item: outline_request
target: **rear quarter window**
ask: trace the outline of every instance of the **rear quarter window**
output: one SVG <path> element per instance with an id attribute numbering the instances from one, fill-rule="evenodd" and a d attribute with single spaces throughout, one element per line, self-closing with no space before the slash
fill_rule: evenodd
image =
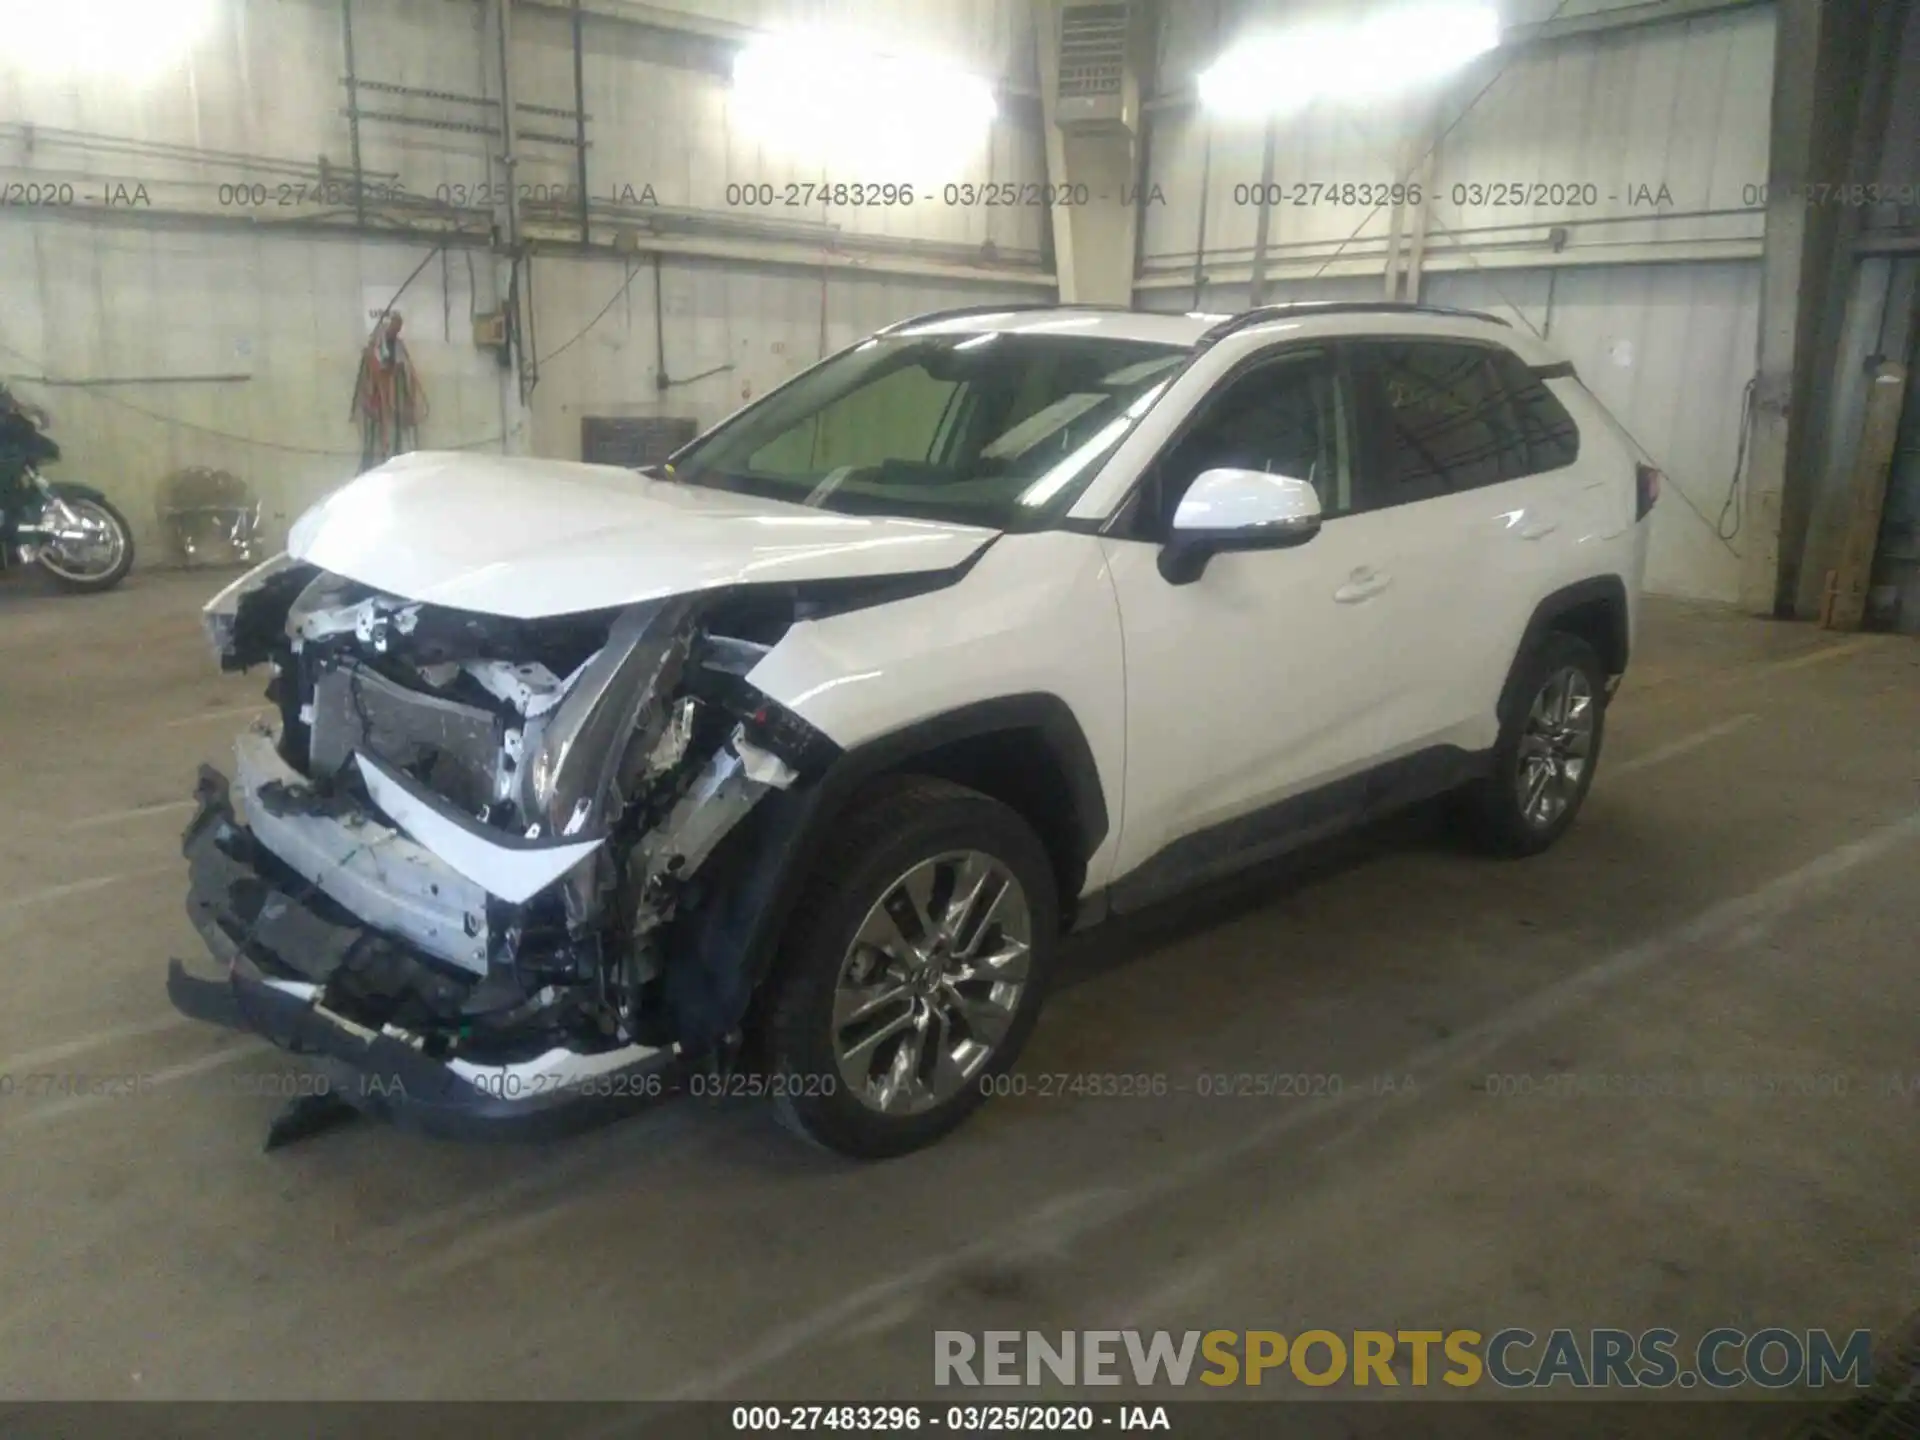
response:
<path id="1" fill-rule="evenodd" d="M 1523 448 L 1515 453 L 1521 466 L 1503 478 L 1513 478 L 1555 470 L 1574 464 L 1580 453 L 1580 431 L 1568 410 L 1528 365 L 1510 351 L 1500 349 L 1493 352 L 1493 368 L 1507 396 L 1510 409 L 1522 434 Z"/>

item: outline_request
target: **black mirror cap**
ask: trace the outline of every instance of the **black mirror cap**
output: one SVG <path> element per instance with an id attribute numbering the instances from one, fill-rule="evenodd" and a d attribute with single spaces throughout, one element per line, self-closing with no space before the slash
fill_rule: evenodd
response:
<path id="1" fill-rule="evenodd" d="M 1157 557 L 1157 568 L 1163 579 L 1171 585 L 1184 585 L 1193 583 L 1201 578 L 1215 549 L 1203 540 L 1181 537 L 1168 540 L 1161 548 Z"/>
<path id="2" fill-rule="evenodd" d="M 1308 542 L 1319 533 L 1322 521 L 1317 518 L 1308 523 L 1268 529 L 1245 529 L 1175 533 L 1162 545 L 1157 560 L 1157 567 L 1163 579 L 1174 585 L 1190 584 L 1200 580 L 1213 554 L 1228 551 L 1271 550 L 1292 548 Z"/>

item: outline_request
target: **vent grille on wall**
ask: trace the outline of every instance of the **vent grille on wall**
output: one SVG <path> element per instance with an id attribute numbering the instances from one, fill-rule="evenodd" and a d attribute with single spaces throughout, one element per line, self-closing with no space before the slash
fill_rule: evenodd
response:
<path id="1" fill-rule="evenodd" d="M 697 421 L 690 417 L 623 417 L 583 416 L 581 422 L 581 457 L 586 462 L 637 468 L 660 463 L 697 435 Z"/>
<path id="2" fill-rule="evenodd" d="M 1129 127 L 1129 77 L 1127 64 L 1130 23 L 1129 6 L 1125 3 L 1090 3 L 1063 5 L 1056 77 L 1058 125 L 1064 130 L 1123 131 Z"/>

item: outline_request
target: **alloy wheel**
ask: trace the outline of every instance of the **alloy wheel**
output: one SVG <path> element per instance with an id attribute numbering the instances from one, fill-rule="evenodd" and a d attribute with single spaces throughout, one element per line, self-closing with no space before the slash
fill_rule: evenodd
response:
<path id="1" fill-rule="evenodd" d="M 68 517 L 39 552 L 39 563 L 58 577 L 83 584 L 110 574 L 118 567 L 125 553 L 126 537 L 112 515 L 96 502 L 83 498 L 72 498 L 61 501 Z"/>
<path id="2" fill-rule="evenodd" d="M 1530 826 L 1543 830 L 1553 825 L 1578 798 L 1591 761 L 1596 717 L 1593 688 L 1586 674 L 1577 666 L 1565 666 L 1551 673 L 1534 698 L 1519 745 L 1515 783 L 1522 816 Z"/>
<path id="3" fill-rule="evenodd" d="M 870 1109 L 894 1116 L 921 1114 L 946 1103 L 983 1072 L 1013 1024 L 1029 981 L 1032 923 L 1027 897 L 1009 868 L 990 855 L 971 850 L 945 853 L 919 863 L 891 883 L 865 917 L 842 962 L 833 998 L 832 1044 L 842 1083 Z"/>

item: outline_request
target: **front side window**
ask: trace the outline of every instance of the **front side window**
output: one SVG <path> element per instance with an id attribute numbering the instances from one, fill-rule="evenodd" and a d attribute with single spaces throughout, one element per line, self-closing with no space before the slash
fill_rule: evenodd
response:
<path id="1" fill-rule="evenodd" d="M 1351 509 L 1346 469 L 1341 459 L 1339 395 L 1335 370 L 1325 353 L 1297 353 L 1266 361 L 1225 382 L 1202 406 L 1193 424 L 1155 464 L 1139 523 L 1147 534 L 1164 536 L 1182 497 L 1199 473 L 1216 468 L 1246 469 L 1304 480 L 1318 490 L 1324 515 L 1331 517 Z"/>
<path id="2" fill-rule="evenodd" d="M 1062 514 L 1190 354 L 1185 348 L 1083 335 L 983 332 L 875 338 L 818 367 L 744 412 L 674 458 L 667 478 L 846 513 L 899 515 L 1009 529 L 1035 528 Z"/>

